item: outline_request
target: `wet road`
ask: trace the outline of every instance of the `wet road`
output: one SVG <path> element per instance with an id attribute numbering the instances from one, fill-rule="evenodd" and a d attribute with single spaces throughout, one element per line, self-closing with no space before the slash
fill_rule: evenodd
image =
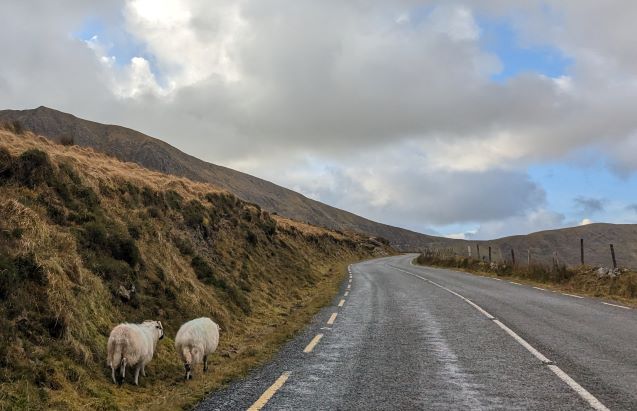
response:
<path id="1" fill-rule="evenodd" d="M 351 282 L 346 279 L 332 305 L 322 310 L 298 337 L 287 344 L 271 362 L 246 378 L 209 397 L 198 406 L 197 410 L 253 409 L 325 410 L 368 409 L 532 409 L 536 410 L 609 409 L 637 409 L 637 311 L 604 304 L 599 300 L 577 297 L 453 271 L 413 266 L 409 255 L 367 261 L 351 266 Z"/>

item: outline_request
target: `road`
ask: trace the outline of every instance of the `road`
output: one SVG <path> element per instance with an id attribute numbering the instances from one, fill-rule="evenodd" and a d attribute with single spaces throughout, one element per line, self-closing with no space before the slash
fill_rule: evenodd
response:
<path id="1" fill-rule="evenodd" d="M 351 282 L 346 279 L 332 305 L 322 310 L 298 336 L 287 344 L 271 362 L 239 381 L 205 399 L 197 410 L 253 409 L 275 410 L 420 409 L 523 409 L 546 410 L 602 409 L 637 410 L 637 310 L 603 304 L 601 300 L 573 296 L 459 272 L 411 265 L 413 254 L 361 262 L 351 266 Z"/>

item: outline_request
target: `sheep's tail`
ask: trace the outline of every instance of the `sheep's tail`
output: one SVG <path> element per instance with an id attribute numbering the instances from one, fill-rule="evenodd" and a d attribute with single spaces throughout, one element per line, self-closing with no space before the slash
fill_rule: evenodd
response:
<path id="1" fill-rule="evenodd" d="M 113 378 L 115 378 L 115 371 L 121 368 L 121 376 L 123 380 L 125 373 L 125 369 L 127 364 L 127 360 L 125 354 L 126 344 L 126 340 L 122 339 L 117 339 L 112 342 L 109 348 L 109 364 L 113 372 Z"/>
<path id="2" fill-rule="evenodd" d="M 185 346 L 182 347 L 182 356 L 184 363 L 188 364 L 192 364 L 193 359 L 190 347 L 185 345 Z"/>

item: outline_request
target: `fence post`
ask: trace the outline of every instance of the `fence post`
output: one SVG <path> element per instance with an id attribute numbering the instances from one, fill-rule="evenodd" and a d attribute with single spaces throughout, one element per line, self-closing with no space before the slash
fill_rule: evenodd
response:
<path id="1" fill-rule="evenodd" d="M 530 249 L 527 249 L 527 263 L 528 267 L 530 267 L 531 257 Z"/>
<path id="2" fill-rule="evenodd" d="M 610 244 L 610 247 L 612 259 L 613 265 L 613 269 L 617 269 L 617 266 L 615 253 L 613 244 Z"/>
<path id="3" fill-rule="evenodd" d="M 469 259 L 470 258 L 472 258 L 472 253 L 471 246 L 469 245 L 467 246 L 468 252 Z"/>
<path id="4" fill-rule="evenodd" d="M 493 262 L 492 261 L 492 249 L 490 245 L 488 248 L 488 255 L 489 263 Z"/>
<path id="5" fill-rule="evenodd" d="M 477 258 L 480 262 L 481 258 L 480 253 L 479 244 L 476 244 L 477 254 Z"/>
<path id="6" fill-rule="evenodd" d="M 583 266 L 585 262 L 584 255 L 584 240 L 582 237 L 580 240 L 580 255 L 581 265 Z"/>
<path id="7" fill-rule="evenodd" d="M 513 247 L 511 250 L 512 264 L 512 266 L 515 267 L 515 255 Z"/>

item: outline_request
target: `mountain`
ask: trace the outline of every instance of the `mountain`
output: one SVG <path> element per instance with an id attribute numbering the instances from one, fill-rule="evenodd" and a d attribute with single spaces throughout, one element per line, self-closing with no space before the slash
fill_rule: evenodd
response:
<path id="1" fill-rule="evenodd" d="M 115 125 L 107 125 L 78 118 L 72 115 L 45 107 L 29 110 L 0 110 L 0 123 L 18 121 L 24 129 L 58 142 L 70 137 L 76 145 L 90 147 L 113 156 L 121 160 L 136 163 L 153 170 L 188 178 L 195 181 L 214 184 L 231 192 L 246 201 L 258 204 L 264 209 L 287 217 L 336 230 L 360 232 L 387 239 L 395 247 L 402 250 L 412 250 L 433 244 L 446 244 L 448 239 L 423 234 L 375 222 L 346 211 L 313 200 L 293 191 L 256 177 L 224 167 L 206 162 L 187 154 L 162 141 L 131 129 Z"/>
<path id="2" fill-rule="evenodd" d="M 569 265 L 579 264 L 579 238 L 585 238 L 586 262 L 595 265 L 611 266 L 609 244 L 614 243 L 619 266 L 637 267 L 637 225 L 596 224 L 508 237 L 487 241 L 475 241 L 455 240 L 427 235 L 375 222 L 308 198 L 293 191 L 256 177 L 197 159 L 160 140 L 121 126 L 101 124 L 45 107 L 30 110 L 0 110 L 0 123 L 18 121 L 23 128 L 58 142 L 72 137 L 74 144 L 93 148 L 122 160 L 139 164 L 147 168 L 218 186 L 231 192 L 246 201 L 258 204 L 264 209 L 290 218 L 341 231 L 354 231 L 388 239 L 393 246 L 402 251 L 418 250 L 424 248 L 453 248 L 458 254 L 467 255 L 467 246 L 471 246 L 475 257 L 475 244 L 480 245 L 482 256 L 488 252 L 488 246 L 492 246 L 493 259 L 510 259 L 511 249 L 515 250 L 518 262 L 526 262 L 528 249 L 535 261 L 550 264 L 555 251 L 559 260 Z"/>

